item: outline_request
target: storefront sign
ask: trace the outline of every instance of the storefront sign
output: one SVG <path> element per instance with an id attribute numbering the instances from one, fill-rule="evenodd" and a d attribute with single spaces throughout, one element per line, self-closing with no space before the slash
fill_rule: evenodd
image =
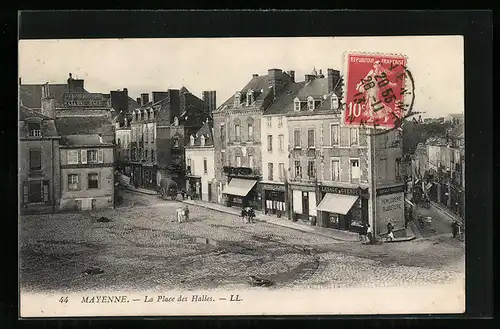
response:
<path id="1" fill-rule="evenodd" d="M 265 184 L 261 184 L 262 189 L 264 190 L 281 191 L 285 191 L 285 189 L 284 185 Z"/>
<path id="2" fill-rule="evenodd" d="M 315 191 L 315 187 L 314 186 L 302 185 L 294 185 L 290 184 L 293 191 L 294 190 L 303 191 L 307 191 L 314 192 Z"/>
<path id="3" fill-rule="evenodd" d="M 347 195 L 358 195 L 360 194 L 360 190 L 356 188 L 345 188 L 339 187 L 325 186 L 321 186 L 320 191 L 326 193 L 342 194 Z"/>
<path id="4" fill-rule="evenodd" d="M 376 191 L 377 196 L 379 196 L 397 193 L 404 192 L 404 185 L 400 185 L 398 186 L 386 187 L 382 188 L 378 188 Z"/>
<path id="5" fill-rule="evenodd" d="M 102 94 L 96 93 L 64 93 L 63 98 L 63 103 L 64 107 L 106 107 L 106 103 L 104 99 Z"/>

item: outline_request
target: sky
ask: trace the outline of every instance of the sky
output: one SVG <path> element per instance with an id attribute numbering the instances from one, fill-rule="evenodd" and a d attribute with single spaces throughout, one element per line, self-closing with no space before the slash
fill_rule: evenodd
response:
<path id="1" fill-rule="evenodd" d="M 276 68 L 295 71 L 295 81 L 304 81 L 304 75 L 312 71 L 322 69 L 325 76 L 327 67 L 344 71 L 344 53 L 353 51 L 360 52 L 402 54 L 408 57 L 408 68 L 415 79 L 415 111 L 426 112 L 421 117 L 440 117 L 452 113 L 464 113 L 464 71 L 463 38 L 459 36 L 409 36 L 405 37 L 321 37 L 273 38 L 121 39 L 20 40 L 19 45 L 19 74 L 23 84 L 65 83 L 71 71 L 74 78 L 85 79 L 85 89 L 90 92 L 107 93 L 111 90 L 127 88 L 130 96 L 135 99 L 142 93 L 150 93 L 154 91 L 165 91 L 170 88 L 178 89 L 184 86 L 200 98 L 203 90 L 217 90 L 217 105 L 221 104 L 250 80 L 253 74 L 266 75 L 268 69 Z"/>

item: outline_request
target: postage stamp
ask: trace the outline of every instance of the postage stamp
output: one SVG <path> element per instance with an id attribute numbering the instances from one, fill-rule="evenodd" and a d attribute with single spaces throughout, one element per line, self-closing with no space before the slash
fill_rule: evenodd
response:
<path id="1" fill-rule="evenodd" d="M 386 130 L 395 129 L 401 126 L 402 122 L 411 113 L 413 102 L 413 79 L 410 72 L 407 68 L 407 57 L 403 55 L 395 55 L 348 52 L 345 56 L 346 73 L 345 108 L 343 121 L 345 125 L 372 128 L 378 128 Z"/>

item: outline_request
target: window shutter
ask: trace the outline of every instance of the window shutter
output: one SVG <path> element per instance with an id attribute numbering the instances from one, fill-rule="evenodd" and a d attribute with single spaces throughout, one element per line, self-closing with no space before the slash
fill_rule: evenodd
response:
<path id="1" fill-rule="evenodd" d="M 29 202 L 29 183 L 28 181 L 24 181 L 23 184 L 23 202 L 24 204 L 28 204 Z"/>
<path id="2" fill-rule="evenodd" d="M 98 151 L 98 161 L 99 163 L 103 163 L 103 159 L 104 161 L 103 157 L 104 157 L 103 151 L 104 150 L 100 149 Z"/>
<path id="3" fill-rule="evenodd" d="M 81 160 L 82 164 L 86 164 L 87 162 L 87 150 L 81 150 Z"/>
<path id="4" fill-rule="evenodd" d="M 81 188 L 81 183 L 80 174 L 77 174 L 77 189 L 80 190 Z"/>
<path id="5" fill-rule="evenodd" d="M 44 180 L 43 183 L 43 200 L 44 202 L 48 202 L 49 200 L 49 180 Z"/>

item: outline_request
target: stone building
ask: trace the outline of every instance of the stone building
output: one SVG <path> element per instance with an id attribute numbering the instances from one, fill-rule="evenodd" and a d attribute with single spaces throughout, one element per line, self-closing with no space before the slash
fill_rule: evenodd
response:
<path id="1" fill-rule="evenodd" d="M 195 135 L 189 136 L 189 141 L 185 148 L 186 166 L 186 190 L 193 199 L 200 199 L 204 201 L 217 202 L 216 193 L 214 155 L 213 132 L 212 124 L 207 121 Z"/>
<path id="2" fill-rule="evenodd" d="M 185 186 L 185 161 L 184 150 L 187 136 L 194 134 L 201 128 L 208 117 L 209 108 L 198 98 L 183 87 L 179 90 L 171 89 L 165 92 L 152 92 L 152 101 L 149 101 L 149 94 L 145 93 L 141 94 L 141 106 L 133 111 L 130 124 L 131 130 L 131 169 L 133 182 L 139 186 L 154 188 L 159 185 L 162 178 L 167 177 L 173 180 L 180 186 Z"/>
<path id="3" fill-rule="evenodd" d="M 52 212 L 57 211 L 60 201 L 60 183 L 59 138 L 55 124 L 54 119 L 44 115 L 39 112 L 20 106 L 19 113 L 18 175 L 20 184 L 20 207 L 21 213 Z"/>
<path id="4" fill-rule="evenodd" d="M 261 190 L 257 183 L 261 178 L 261 169 L 262 165 L 261 154 L 262 139 L 261 128 L 261 118 L 264 110 L 270 106 L 284 91 L 293 80 L 290 75 L 279 69 L 269 69 L 267 75 L 261 76 L 254 74 L 249 82 L 221 105 L 213 114 L 214 129 L 215 159 L 217 187 L 217 199 L 228 206 L 249 204 L 258 210 L 262 208 Z"/>

